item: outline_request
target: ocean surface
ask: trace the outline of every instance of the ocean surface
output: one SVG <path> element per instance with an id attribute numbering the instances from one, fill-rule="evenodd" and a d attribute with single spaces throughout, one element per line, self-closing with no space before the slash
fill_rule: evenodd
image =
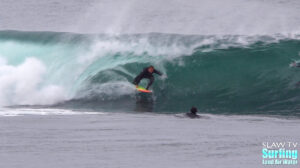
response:
<path id="1" fill-rule="evenodd" d="M 124 167 L 163 168 L 185 167 L 192 168 L 204 167 L 209 168 L 219 167 L 224 168 L 251 168 L 272 167 L 262 165 L 262 142 L 285 141 L 297 142 L 299 139 L 299 120 L 284 119 L 259 116 L 237 116 L 202 114 L 203 118 L 199 119 L 192 119 L 186 118 L 182 115 L 143 113 L 99 113 L 95 114 L 89 113 L 75 114 L 69 111 L 56 109 L 52 110 L 40 110 L 20 109 L 15 111 L 20 116 L 12 116 L 0 117 L 0 149 L 1 167 L 10 168 L 20 167 L 25 168 L 70 168 L 74 167 L 85 168 L 95 168 L 99 167 L 112 168 Z M 295 168 L 299 165 L 277 165 L 284 168 Z"/>
<path id="2" fill-rule="evenodd" d="M 21 0 L 14 2 L 7 0 L 0 0 L 0 167 L 11 168 L 17 167 L 30 168 L 94 168 L 98 167 L 109 168 L 120 167 L 179 168 L 183 167 L 192 168 L 204 167 L 239 168 L 267 167 L 262 164 L 262 142 L 299 142 L 300 114 L 300 68 L 290 66 L 292 62 L 300 62 L 300 2 L 296 0 L 283 1 L 279 0 L 190 0 L 186 1 L 168 0 L 97 0 Z M 153 94 L 138 93 L 131 81 L 149 64 L 162 72 L 162 76 L 155 76 L 155 81 L 152 86 Z M 198 108 L 200 119 L 189 119 L 184 114 L 193 106 Z M 279 167 L 297 167 L 298 165 L 279 165 Z M 141 85 L 146 87 L 148 80 L 142 80 Z"/>

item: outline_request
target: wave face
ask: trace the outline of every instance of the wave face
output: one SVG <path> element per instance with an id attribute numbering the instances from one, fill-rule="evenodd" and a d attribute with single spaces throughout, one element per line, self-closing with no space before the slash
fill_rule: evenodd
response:
<path id="1" fill-rule="evenodd" d="M 29 105 L 47 105 L 78 109 L 94 109 L 108 111 L 132 111 L 179 112 L 187 111 L 191 106 L 197 106 L 200 111 L 215 113 L 237 113 L 248 114 L 259 113 L 268 114 L 299 115 L 300 103 L 300 89 L 294 85 L 300 80 L 300 69 L 288 67 L 292 61 L 299 59 L 300 43 L 299 36 L 284 36 L 279 34 L 271 36 L 214 36 L 163 34 L 156 33 L 127 35 L 94 35 L 46 32 L 34 32 L 0 31 L 0 106 Z M 164 74 L 161 78 L 157 76 L 153 85 L 154 95 L 138 94 L 131 83 L 134 78 L 147 65 L 153 65 Z M 146 86 L 146 80 L 140 84 Z"/>

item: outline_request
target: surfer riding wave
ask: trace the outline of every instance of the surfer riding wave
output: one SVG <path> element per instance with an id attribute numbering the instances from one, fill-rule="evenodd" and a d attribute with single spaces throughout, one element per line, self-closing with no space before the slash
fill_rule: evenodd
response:
<path id="1" fill-rule="evenodd" d="M 149 82 L 146 88 L 148 91 L 150 87 L 154 81 L 154 78 L 153 73 L 155 73 L 161 76 L 162 74 L 162 73 L 155 69 L 154 68 L 151 64 L 151 66 L 144 68 L 142 72 L 137 76 L 135 78 L 133 82 L 134 85 L 135 83 L 136 87 L 137 87 L 140 82 L 143 78 L 145 78 L 149 79 Z"/>

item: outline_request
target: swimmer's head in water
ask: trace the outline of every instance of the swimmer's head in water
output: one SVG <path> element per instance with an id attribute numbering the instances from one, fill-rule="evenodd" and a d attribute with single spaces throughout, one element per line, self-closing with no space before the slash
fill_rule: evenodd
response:
<path id="1" fill-rule="evenodd" d="M 196 114 L 198 110 L 197 109 L 196 107 L 192 107 L 190 110 L 190 112 Z"/>

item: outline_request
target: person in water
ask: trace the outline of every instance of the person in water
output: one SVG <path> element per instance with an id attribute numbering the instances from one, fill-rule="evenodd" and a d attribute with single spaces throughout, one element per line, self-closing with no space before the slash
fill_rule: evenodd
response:
<path id="1" fill-rule="evenodd" d="M 200 117 L 197 113 L 198 111 L 196 107 L 193 107 L 191 108 L 189 113 L 186 113 L 186 115 L 190 118 L 200 118 Z"/>
<path id="2" fill-rule="evenodd" d="M 162 73 L 158 71 L 151 65 L 151 66 L 144 68 L 142 72 L 137 76 L 135 78 L 133 82 L 134 85 L 135 83 L 136 87 L 137 87 L 140 82 L 143 78 L 145 78 L 149 79 L 149 82 L 146 88 L 148 90 L 149 88 L 152 84 L 154 80 L 153 72 L 154 73 L 155 73 L 161 76 L 162 74 Z"/>

